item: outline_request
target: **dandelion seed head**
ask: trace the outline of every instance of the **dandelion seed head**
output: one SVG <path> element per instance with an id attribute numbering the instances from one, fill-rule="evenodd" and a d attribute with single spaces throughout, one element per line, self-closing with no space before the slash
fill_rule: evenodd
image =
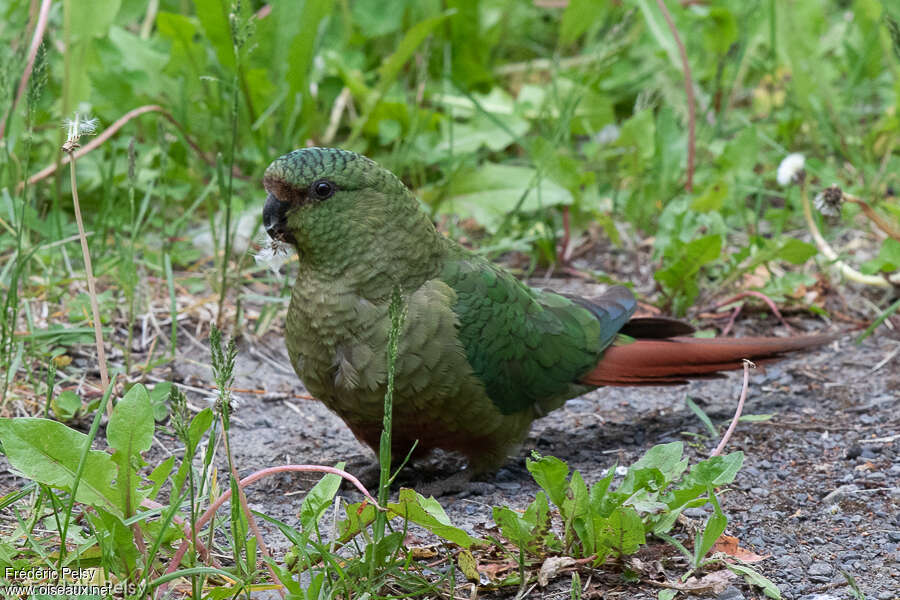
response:
<path id="1" fill-rule="evenodd" d="M 284 277 L 280 270 L 289 257 L 290 246 L 282 242 L 269 239 L 267 235 L 265 240 L 258 240 L 260 248 L 254 255 L 254 259 L 257 264 L 267 266 L 279 280 Z"/>
<path id="2" fill-rule="evenodd" d="M 841 188 L 837 184 L 833 184 L 816 195 L 814 199 L 814 206 L 821 214 L 827 217 L 839 217 L 841 213 L 842 204 L 844 200 Z"/>
<path id="3" fill-rule="evenodd" d="M 787 186 L 798 181 L 804 168 L 805 162 L 805 156 L 800 153 L 791 153 L 784 158 L 779 165 L 777 171 L 776 179 L 779 185 L 783 186 Z"/>
<path id="4" fill-rule="evenodd" d="M 63 126 L 66 130 L 66 145 L 73 146 L 77 146 L 78 139 L 83 135 L 93 135 L 97 130 L 99 122 L 97 118 L 88 117 L 76 111 L 73 119 L 64 119 Z"/>

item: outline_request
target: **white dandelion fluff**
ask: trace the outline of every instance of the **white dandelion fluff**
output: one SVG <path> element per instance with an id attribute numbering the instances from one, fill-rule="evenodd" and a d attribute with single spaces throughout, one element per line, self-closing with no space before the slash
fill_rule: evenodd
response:
<path id="1" fill-rule="evenodd" d="M 783 186 L 787 186 L 795 182 L 799 174 L 803 171 L 805 163 L 805 156 L 800 153 L 790 153 L 782 160 L 778 167 L 776 178 L 779 185 Z"/>

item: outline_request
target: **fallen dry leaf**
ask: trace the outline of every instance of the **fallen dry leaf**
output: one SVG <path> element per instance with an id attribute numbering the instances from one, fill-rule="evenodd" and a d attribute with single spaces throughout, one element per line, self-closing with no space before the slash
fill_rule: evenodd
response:
<path id="1" fill-rule="evenodd" d="M 546 587 L 551 579 L 557 576 L 561 570 L 575 565 L 577 561 L 573 558 L 569 557 L 548 557 L 543 563 L 538 574 L 538 582 L 541 587 Z"/>
<path id="2" fill-rule="evenodd" d="M 739 542 L 738 538 L 732 536 L 722 535 L 715 543 L 711 549 L 713 553 L 720 552 L 744 562 L 749 563 L 759 562 L 771 556 L 771 555 L 760 556 L 751 551 L 739 546 Z"/>
<path id="3" fill-rule="evenodd" d="M 722 569 L 708 574 L 700 578 L 692 577 L 683 582 L 656 582 L 651 580 L 650 583 L 659 587 L 663 587 L 686 592 L 691 592 L 699 594 L 721 594 L 730 584 L 732 580 L 737 577 L 734 573 L 726 569 Z"/>

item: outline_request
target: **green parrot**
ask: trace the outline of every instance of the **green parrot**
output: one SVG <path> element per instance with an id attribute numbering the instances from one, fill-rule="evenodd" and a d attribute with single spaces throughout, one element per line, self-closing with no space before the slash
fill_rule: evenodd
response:
<path id="1" fill-rule="evenodd" d="M 400 289 L 406 309 L 395 368 L 392 452 L 403 457 L 416 442 L 416 456 L 438 447 L 464 454 L 474 475 L 496 470 L 521 445 L 533 420 L 561 406 L 567 400 L 603 385 L 666 385 L 741 367 L 741 358 L 762 359 L 827 342 L 831 337 L 715 339 L 684 337 L 693 331 L 688 325 L 669 319 L 632 319 L 637 303 L 627 287 L 613 287 L 600 297 L 588 299 L 530 288 L 506 271 L 439 233 L 414 196 L 396 176 L 364 156 L 336 148 L 304 148 L 279 157 L 266 170 L 263 182 L 268 194 L 262 216 L 268 236 L 295 247 L 300 265 L 287 314 L 285 340 L 292 366 L 310 392 L 342 418 L 359 440 L 378 451 L 387 378 L 387 349 L 390 323 L 389 308 L 393 290 Z"/>

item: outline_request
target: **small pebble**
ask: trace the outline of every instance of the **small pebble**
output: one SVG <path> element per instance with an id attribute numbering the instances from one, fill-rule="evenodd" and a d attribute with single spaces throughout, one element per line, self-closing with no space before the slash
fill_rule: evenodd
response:
<path id="1" fill-rule="evenodd" d="M 808 568 L 807 572 L 811 581 L 818 582 L 826 582 L 830 580 L 833 570 L 832 566 L 830 564 L 823 562 L 815 562 Z"/>
<path id="2" fill-rule="evenodd" d="M 741 591 L 737 588 L 733 586 L 730 586 L 717 596 L 717 600 L 745 600 L 745 597 Z"/>

